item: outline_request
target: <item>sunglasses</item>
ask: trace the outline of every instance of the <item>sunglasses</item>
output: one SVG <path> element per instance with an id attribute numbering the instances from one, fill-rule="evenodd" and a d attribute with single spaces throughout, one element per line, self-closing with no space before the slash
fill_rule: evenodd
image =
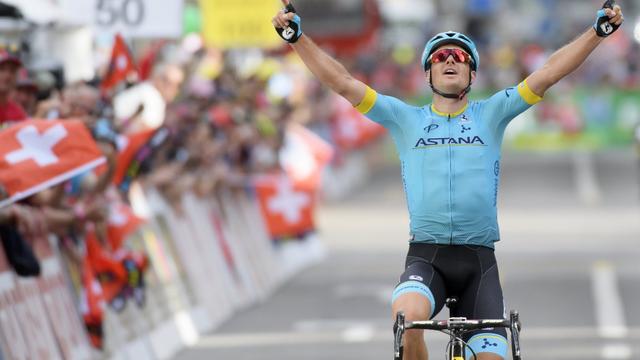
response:
<path id="1" fill-rule="evenodd" d="M 461 49 L 449 48 L 444 48 L 446 49 L 441 49 L 435 52 L 430 56 L 429 60 L 431 64 L 443 62 L 446 62 L 449 57 L 453 56 L 454 61 L 460 63 L 471 63 L 471 56 L 467 53 Z"/>

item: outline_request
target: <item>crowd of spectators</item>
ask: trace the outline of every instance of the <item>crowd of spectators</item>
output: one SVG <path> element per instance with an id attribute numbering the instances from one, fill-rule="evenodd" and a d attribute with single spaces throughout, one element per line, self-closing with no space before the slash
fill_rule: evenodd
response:
<path id="1" fill-rule="evenodd" d="M 198 51 L 188 62 L 156 64 L 152 76 L 146 81 L 119 87 L 117 92 L 109 94 L 101 92 L 96 81 L 70 84 L 58 87 L 44 75 L 31 73 L 23 65 L 19 57 L 6 50 L 0 51 L 0 126 L 5 127 L 28 118 L 43 119 L 79 119 L 89 128 L 108 160 L 110 170 L 97 175 L 82 176 L 82 193 L 66 193 L 62 185 L 0 210 L 2 222 L 13 221 L 28 229 L 34 211 L 43 215 L 52 228 L 64 231 L 65 226 L 78 225 L 77 216 L 66 198 L 77 197 L 73 202 L 87 208 L 83 221 L 103 221 L 108 211 L 95 197 L 109 188 L 117 160 L 117 136 L 163 128 L 169 135 L 141 165 L 146 180 L 164 191 L 168 198 L 177 199 L 182 191 L 193 188 L 206 192 L 212 191 L 221 180 L 238 179 L 236 175 L 271 169 L 278 166 L 278 151 L 282 144 L 285 125 L 291 121 L 311 125 L 331 142 L 329 126 L 332 120 L 332 94 L 312 80 L 295 57 L 286 54 L 273 57 L 253 54 L 253 65 L 238 66 L 237 55 L 210 49 Z M 356 76 L 365 80 L 379 91 L 405 98 L 429 93 L 417 60 L 419 49 L 381 48 L 375 56 L 367 55 L 340 59 Z M 484 61 L 476 88 L 496 89 L 515 84 L 541 64 L 552 50 L 533 44 L 503 44 L 481 48 Z M 640 47 L 622 31 L 619 36 L 606 43 L 598 50 L 607 56 L 595 56 L 572 77 L 587 85 L 604 83 L 623 88 L 637 86 Z"/>

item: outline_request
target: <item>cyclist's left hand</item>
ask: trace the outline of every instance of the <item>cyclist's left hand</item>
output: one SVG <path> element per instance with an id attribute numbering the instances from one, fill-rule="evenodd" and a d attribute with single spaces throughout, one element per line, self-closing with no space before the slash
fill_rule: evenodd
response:
<path id="1" fill-rule="evenodd" d="M 602 37 L 606 37 L 614 33 L 620 27 L 624 20 L 624 18 L 621 7 L 611 0 L 607 0 L 601 9 L 598 11 L 596 20 L 594 27 L 598 36 Z"/>

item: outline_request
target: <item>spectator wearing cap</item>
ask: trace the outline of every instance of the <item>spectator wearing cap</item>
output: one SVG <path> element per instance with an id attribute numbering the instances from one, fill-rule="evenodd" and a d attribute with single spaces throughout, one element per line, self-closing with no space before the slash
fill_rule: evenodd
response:
<path id="1" fill-rule="evenodd" d="M 18 57 L 5 50 L 0 50 L 0 127 L 14 122 L 18 122 L 24 120 L 28 117 L 24 109 L 16 102 L 12 98 L 12 94 L 16 87 L 17 76 L 18 70 L 22 67 L 22 63 Z"/>
<path id="2" fill-rule="evenodd" d="M 15 91 L 13 95 L 13 100 L 23 108 L 29 117 L 34 117 L 37 108 L 38 98 L 38 85 L 29 76 L 28 72 L 24 68 L 20 70 L 17 81 Z"/>

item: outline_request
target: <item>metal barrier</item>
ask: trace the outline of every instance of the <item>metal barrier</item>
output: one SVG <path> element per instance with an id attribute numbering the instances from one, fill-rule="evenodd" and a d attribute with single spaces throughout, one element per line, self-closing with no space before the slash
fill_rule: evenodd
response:
<path id="1" fill-rule="evenodd" d="M 185 194 L 181 201 L 182 213 L 176 213 L 156 190 L 135 186 L 132 190 L 132 206 L 148 220 L 127 242 L 129 248 L 145 250 L 150 259 L 150 266 L 146 274 L 146 303 L 141 307 L 130 301 L 119 311 L 105 306 L 103 351 L 94 350 L 90 344 L 79 311 L 79 281 L 71 281 L 75 274 L 69 273 L 62 255 L 57 252 L 56 239 L 35 239 L 36 251 L 43 269 L 42 275 L 34 279 L 18 279 L 9 266 L 0 249 L 0 359 L 151 359 L 169 359 L 185 346 L 194 344 L 202 334 L 213 330 L 234 313 L 266 299 L 286 278 L 294 274 L 280 256 L 286 246 L 276 246 L 268 234 L 257 203 L 249 192 L 225 190 L 216 198 L 203 199 L 191 194 Z"/>

